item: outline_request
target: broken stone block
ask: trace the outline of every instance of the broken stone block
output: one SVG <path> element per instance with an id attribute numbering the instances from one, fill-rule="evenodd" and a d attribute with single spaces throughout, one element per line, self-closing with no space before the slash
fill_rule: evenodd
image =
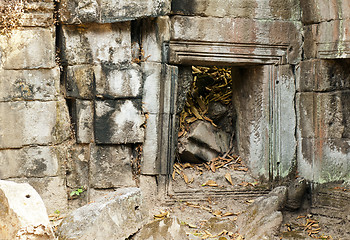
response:
<path id="1" fill-rule="evenodd" d="M 62 0 L 60 12 L 61 21 L 67 24 L 98 23 L 109 23 L 131 21 L 140 18 L 151 17 L 149 16 L 155 17 L 170 14 L 170 0 L 94 0 L 89 0 L 83 3 L 77 0 Z"/>
<path id="2" fill-rule="evenodd" d="M 67 106 L 64 100 L 60 100 L 58 101 L 50 101 L 46 102 L 38 101 L 30 101 L 26 102 L 22 101 L 14 102 L 0 102 L 0 148 L 17 148 L 25 145 L 36 144 L 44 145 L 45 144 L 57 144 L 69 138 L 71 133 L 69 115 Z"/>
<path id="3" fill-rule="evenodd" d="M 21 29 L 13 30 L 11 35 L 8 40 L 0 36 L 0 43 L 3 49 L 2 64 L 3 69 L 36 69 L 43 68 L 47 69 L 56 67 L 55 57 L 56 53 L 55 44 L 55 30 L 52 28 L 25 28 Z"/>
<path id="4" fill-rule="evenodd" d="M 165 219 L 152 222 L 143 226 L 141 230 L 136 235 L 136 236 L 135 240 L 171 240 L 188 239 L 185 230 L 185 226 L 181 223 L 179 219 L 175 218 L 165 218 Z"/>
<path id="5" fill-rule="evenodd" d="M 143 225 L 145 221 L 145 216 L 142 202 L 141 191 L 137 188 L 122 188 L 99 198 L 99 199 L 94 202 L 84 206 L 70 213 L 61 223 L 58 228 L 58 234 L 60 238 L 68 240 L 79 239 L 84 240 L 107 239 L 125 239 L 137 232 Z"/>
<path id="6" fill-rule="evenodd" d="M 93 90 L 94 72 L 93 67 L 89 65 L 76 65 L 74 66 L 69 66 L 67 67 L 66 78 L 66 92 L 68 97 L 78 98 L 83 99 L 93 99 L 93 95 L 92 88 Z"/>
<path id="7" fill-rule="evenodd" d="M 114 100 L 96 101 L 96 105 L 95 134 L 96 142 L 104 144 L 115 144 L 136 143 L 143 142 L 144 138 L 144 129 L 142 126 L 144 123 L 144 116 L 142 113 L 141 108 L 142 104 L 140 99 L 135 99 L 133 100 Z"/>
<path id="8" fill-rule="evenodd" d="M 268 195 L 257 198 L 247 209 L 244 213 L 239 216 L 237 220 L 237 224 L 239 233 L 245 237 L 245 239 L 255 240 L 266 239 L 274 239 L 273 237 L 278 233 L 283 220 L 283 216 L 280 211 L 283 207 L 286 201 L 287 193 L 287 188 L 283 186 L 282 187 L 278 187 L 271 191 Z"/>
<path id="9" fill-rule="evenodd" d="M 19 100 L 42 100 L 46 101 L 51 100 L 55 100 L 59 94 L 59 90 L 60 72 L 58 67 L 53 69 L 25 70 L 0 70 L 0 101 Z"/>
<path id="10" fill-rule="evenodd" d="M 307 187 L 306 180 L 300 177 L 296 179 L 288 186 L 287 196 L 287 200 L 285 206 L 286 209 L 294 211 L 299 209 L 301 206 L 303 202 L 304 197 L 306 193 Z"/>
<path id="11" fill-rule="evenodd" d="M 178 146 L 180 157 L 183 161 L 194 162 L 209 161 L 216 157 L 220 154 L 222 154 L 228 151 L 229 145 L 230 137 L 227 133 L 213 127 L 211 123 L 203 121 L 197 121 L 191 125 L 189 132 L 187 135 L 179 139 L 179 146 Z"/>
<path id="12" fill-rule="evenodd" d="M 0 223 L 1 227 L 0 232 L 0 239 L 16 239 L 20 240 L 31 239 L 40 239 L 44 240 L 49 239 L 55 239 L 51 228 L 45 206 L 38 193 L 27 183 L 20 184 L 13 182 L 0 180 Z"/>
<path id="13" fill-rule="evenodd" d="M 76 103 L 76 135 L 77 143 L 88 143 L 86 144 L 93 142 L 94 138 L 93 135 L 93 103 L 92 101 L 84 100 L 78 100 L 77 98 Z"/>
<path id="14" fill-rule="evenodd" d="M 136 184 L 133 179 L 132 170 L 131 164 L 133 160 L 133 155 L 131 147 L 123 145 L 109 146 L 97 146 L 92 147 L 91 152 L 90 168 L 90 172 L 91 186 L 95 188 L 100 188 L 127 187 L 134 187 Z"/>
<path id="15" fill-rule="evenodd" d="M 84 145 L 74 144 L 76 145 L 71 146 L 69 150 L 68 151 L 69 155 L 67 163 L 66 176 L 67 186 L 71 188 L 78 188 L 82 186 L 88 186 L 89 178 L 89 162 L 88 162 L 90 158 L 90 146 Z"/>
<path id="16" fill-rule="evenodd" d="M 140 66 L 136 64 L 132 64 L 127 62 L 127 63 L 114 64 L 106 63 L 102 63 L 100 67 L 95 67 L 96 85 L 96 94 L 104 97 L 113 98 L 117 98 L 138 97 L 141 95 L 142 81 L 142 75 L 141 71 Z"/>

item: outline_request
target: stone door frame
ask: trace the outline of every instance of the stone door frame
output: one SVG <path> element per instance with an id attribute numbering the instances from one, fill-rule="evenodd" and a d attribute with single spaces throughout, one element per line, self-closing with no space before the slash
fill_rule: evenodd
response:
<path id="1" fill-rule="evenodd" d="M 281 157 L 281 142 L 284 138 L 281 135 L 281 92 L 279 82 L 281 66 L 287 63 L 288 55 L 288 45 L 271 45 L 244 43 L 231 43 L 195 41 L 171 41 L 168 43 L 164 44 L 164 54 L 167 58 L 166 62 L 170 65 L 180 66 L 205 65 L 230 65 L 234 66 L 263 65 L 268 67 L 269 77 L 269 121 L 267 158 L 265 163 L 266 171 L 264 178 L 271 182 L 279 179 L 281 175 L 280 169 Z M 168 129 L 165 133 L 168 137 L 168 143 L 163 147 L 175 146 L 177 139 L 175 129 L 175 116 L 169 118 Z M 165 157 L 164 154 L 161 161 L 168 161 L 160 164 L 167 167 L 166 173 L 169 177 L 174 158 L 174 151 L 168 149 Z M 172 79 L 172 95 L 169 99 L 175 99 L 177 79 L 176 77 Z M 175 108 L 175 101 L 170 104 Z M 291 162 L 286 165 L 294 164 Z"/>

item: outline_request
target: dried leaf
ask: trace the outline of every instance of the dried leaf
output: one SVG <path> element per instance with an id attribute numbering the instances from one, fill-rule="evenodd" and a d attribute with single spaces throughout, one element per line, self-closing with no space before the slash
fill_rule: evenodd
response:
<path id="1" fill-rule="evenodd" d="M 242 182 L 237 185 L 239 185 L 245 187 L 249 185 L 249 183 L 247 182 Z"/>
<path id="2" fill-rule="evenodd" d="M 213 211 L 213 215 L 218 216 L 216 217 L 221 217 L 222 213 L 222 211 L 218 210 L 214 212 Z"/>
<path id="3" fill-rule="evenodd" d="M 205 186 L 218 187 L 218 185 L 215 181 L 211 180 L 209 180 L 204 184 L 201 186 Z"/>
<path id="4" fill-rule="evenodd" d="M 203 120 L 203 118 L 199 113 L 197 109 L 192 105 L 191 108 L 192 113 L 196 116 L 194 117 L 196 117 L 201 120 Z"/>
<path id="5" fill-rule="evenodd" d="M 211 170 L 214 174 L 216 172 L 216 168 L 214 162 L 211 162 L 210 167 Z"/>
<path id="6" fill-rule="evenodd" d="M 226 173 L 225 176 L 226 180 L 232 185 L 233 185 L 232 179 L 230 173 Z"/>
<path id="7" fill-rule="evenodd" d="M 175 179 L 176 171 L 174 170 L 173 169 L 172 178 L 174 181 Z"/>
<path id="8" fill-rule="evenodd" d="M 182 165 L 183 169 L 190 168 L 192 168 L 192 165 L 190 163 L 186 163 Z"/>
<path id="9" fill-rule="evenodd" d="M 155 217 L 153 218 L 158 219 L 163 219 L 167 217 L 168 217 L 169 213 L 168 211 L 161 211 L 161 213 L 153 216 Z"/>
<path id="10" fill-rule="evenodd" d="M 183 178 L 186 184 L 190 183 L 189 182 L 187 175 L 186 176 L 183 172 L 182 174 Z"/>
<path id="11" fill-rule="evenodd" d="M 227 213 L 222 214 L 222 217 L 226 217 L 231 216 L 238 215 L 238 214 L 230 212 L 225 212 Z"/>

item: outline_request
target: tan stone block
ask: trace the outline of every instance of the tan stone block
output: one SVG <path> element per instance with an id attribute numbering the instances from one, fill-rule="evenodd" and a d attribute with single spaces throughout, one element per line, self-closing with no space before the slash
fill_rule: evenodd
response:
<path id="1" fill-rule="evenodd" d="M 70 121 L 67 107 L 64 101 L 57 101 L 41 102 L 37 101 L 27 102 L 0 102 L 0 148 L 16 148 L 28 145 L 37 144 L 41 145 L 48 144 L 54 144 L 59 143 L 67 139 L 70 135 Z"/>
<path id="2" fill-rule="evenodd" d="M 60 72 L 58 67 L 53 69 L 27 70 L 0 70 L 0 101 L 19 100 L 55 100 L 58 96 L 59 92 Z"/>
<path id="3" fill-rule="evenodd" d="M 54 28 L 27 28 L 23 29 L 15 29 L 9 37 L 3 36 L 1 37 L 0 42 L 3 47 L 2 66 L 5 69 L 31 69 L 48 68 L 52 68 L 56 67 L 55 56 L 56 52 L 55 45 L 55 32 Z"/>

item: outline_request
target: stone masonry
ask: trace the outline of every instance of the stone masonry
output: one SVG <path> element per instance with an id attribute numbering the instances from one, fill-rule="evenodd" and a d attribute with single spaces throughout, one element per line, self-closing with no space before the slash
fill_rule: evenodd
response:
<path id="1" fill-rule="evenodd" d="M 186 73 L 191 65 L 205 65 L 231 66 L 234 77 L 233 103 L 237 116 L 237 151 L 245 161 L 254 177 L 267 181 L 281 180 L 296 174 L 316 183 L 349 180 L 350 134 L 350 87 L 349 83 L 350 33 L 350 3 L 346 0 L 333 1 L 299 0 L 92 0 L 86 1 L 70 0 L 12 1 L 23 8 L 16 26 L 7 25 L 10 17 L 4 9 L 8 8 L 9 1 L 0 1 L 1 12 L 0 59 L 0 178 L 21 182 L 29 182 L 42 196 L 49 212 L 77 207 L 95 199 L 97 195 L 122 187 L 139 187 L 152 196 L 166 187 L 166 180 L 175 156 L 177 137 L 177 115 L 185 95 L 184 84 L 191 81 L 191 75 Z M 80 198 L 71 197 L 70 192 L 79 188 L 85 189 Z"/>

